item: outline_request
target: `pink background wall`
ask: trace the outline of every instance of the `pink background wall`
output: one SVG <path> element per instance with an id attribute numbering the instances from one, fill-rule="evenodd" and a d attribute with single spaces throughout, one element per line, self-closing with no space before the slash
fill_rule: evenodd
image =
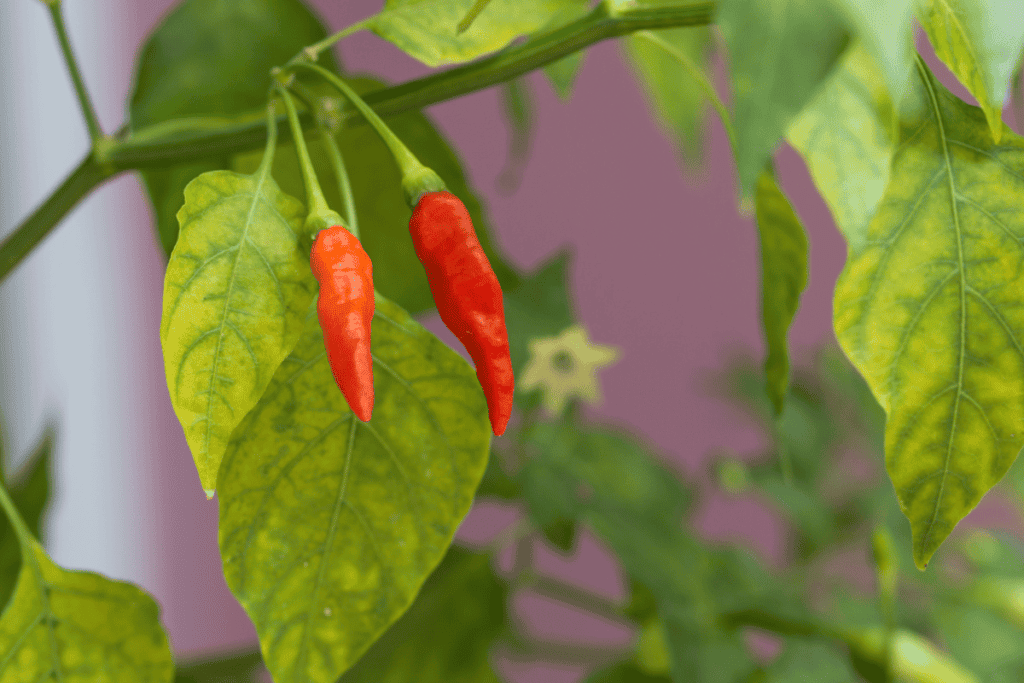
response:
<path id="1" fill-rule="evenodd" d="M 731 158 L 721 124 L 709 114 L 706 177 L 685 178 L 672 146 L 658 128 L 614 41 L 590 48 L 570 103 L 560 102 L 540 73 L 527 78 L 536 101 L 536 129 L 522 184 L 514 195 L 502 196 L 494 185 L 505 160 L 508 141 L 498 90 L 490 89 L 427 110 L 462 155 L 469 178 L 486 201 L 499 246 L 515 264 L 530 270 L 567 245 L 574 250 L 571 274 L 577 309 L 594 342 L 621 347 L 621 361 L 600 375 L 605 402 L 592 415 L 636 430 L 684 474 L 703 477 L 702 464 L 712 450 L 750 451 L 761 439 L 732 408 L 705 395 L 702 378 L 740 349 L 760 356 L 758 248 L 753 220 L 737 215 Z M 131 285 L 121 296 L 133 319 L 132 375 L 124 390 L 133 393 L 140 417 L 130 428 L 138 435 L 133 456 L 149 466 L 142 504 L 150 496 L 158 512 L 133 522 L 139 536 L 153 540 L 137 578 L 159 598 L 176 652 L 189 653 L 254 644 L 253 628 L 223 583 L 216 539 L 216 502 L 205 500 L 165 387 L 158 335 L 164 263 L 151 226 L 149 210 L 134 177 L 122 177 L 96 194 L 114 199 L 130 219 L 115 227 L 124 254 L 114 259 Z M 846 249 L 797 155 L 786 147 L 777 156 L 778 175 L 811 236 L 811 279 L 790 336 L 797 354 L 832 338 L 831 295 Z M 108 103 L 126 101 L 135 51 L 171 2 L 122 2 L 111 15 L 124 23 L 116 30 L 116 55 L 85 73 L 89 86 L 106 90 Z M 755 502 L 718 497 L 709 500 L 695 518 L 702 534 L 748 543 L 769 558 L 778 558 L 785 538 L 765 507 Z M 401 81 L 428 71 L 373 35 L 357 35 L 346 40 L 340 50 L 347 68 Z M 616 565 L 588 538 L 573 562 L 542 553 L 540 567 L 612 596 L 623 595 Z M 540 632 L 556 636 L 569 628 L 603 642 L 625 642 L 627 633 L 585 623 L 536 599 L 522 599 L 528 616 Z M 342 27 L 379 9 L 379 0 L 313 1 L 330 27 Z M 584 670 L 505 664 L 503 670 L 531 681 L 572 681 Z M 507 510 L 474 511 L 460 536 L 477 542 L 494 533 L 495 520 L 510 521 Z M 108 131 L 119 125 L 124 107 L 107 106 L 100 115 Z M 72 42 L 84 44 L 95 38 L 73 31 Z M 77 111 L 67 110 L 67 125 L 77 125 Z M 953 81 L 931 60 L 948 85 Z"/>

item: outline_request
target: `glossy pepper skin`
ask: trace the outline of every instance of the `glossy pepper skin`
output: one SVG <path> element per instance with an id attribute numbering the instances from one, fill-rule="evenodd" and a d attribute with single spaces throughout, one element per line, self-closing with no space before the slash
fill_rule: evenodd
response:
<path id="1" fill-rule="evenodd" d="M 514 382 L 501 288 L 475 233 L 469 214 L 461 200 L 447 191 L 424 193 L 416 204 L 410 222 L 410 232 L 418 258 L 424 266 L 433 297 L 442 320 L 463 344 L 475 363 L 477 375 L 485 395 L 493 431 L 498 436 L 504 432 L 510 417 L 513 403 Z"/>
<path id="2" fill-rule="evenodd" d="M 364 422 L 370 420 L 374 403 L 374 393 L 370 338 L 371 324 L 374 312 L 374 293 L 371 261 L 357 238 L 342 226 L 333 226 L 318 232 L 311 251 L 311 268 L 320 286 L 317 308 L 319 322 L 322 330 L 329 363 L 336 382 L 356 416 Z"/>

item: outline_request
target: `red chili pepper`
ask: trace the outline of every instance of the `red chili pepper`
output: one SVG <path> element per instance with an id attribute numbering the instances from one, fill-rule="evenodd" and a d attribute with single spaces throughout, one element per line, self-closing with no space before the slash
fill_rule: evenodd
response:
<path id="1" fill-rule="evenodd" d="M 374 291 L 372 279 L 372 263 L 357 238 L 342 226 L 334 226 L 318 232 L 311 253 L 311 268 L 320 286 L 317 310 L 330 366 L 336 382 L 356 416 L 364 422 L 371 419 L 374 401 L 374 393 L 370 338 L 371 324 L 374 312 Z"/>
<path id="2" fill-rule="evenodd" d="M 513 403 L 514 381 L 500 285 L 478 240 L 467 209 L 456 196 L 446 191 L 425 193 L 416 204 L 410 222 L 410 231 L 417 255 L 424 266 L 433 297 L 442 320 L 463 344 L 475 363 L 477 375 L 485 395 L 493 431 L 497 436 L 504 432 L 510 417 Z"/>

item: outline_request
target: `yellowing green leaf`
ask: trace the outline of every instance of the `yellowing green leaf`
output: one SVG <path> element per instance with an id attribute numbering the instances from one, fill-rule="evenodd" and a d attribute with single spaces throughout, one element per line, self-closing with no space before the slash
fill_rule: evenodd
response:
<path id="1" fill-rule="evenodd" d="M 844 22 L 828 0 L 720 0 L 716 19 L 729 50 L 737 143 L 737 159 L 740 195 L 745 198 L 752 194 L 758 177 L 792 120 L 805 106 L 832 71 L 847 45 L 848 37 Z"/>
<path id="2" fill-rule="evenodd" d="M 426 578 L 445 554 L 456 528 L 469 509 L 487 463 L 490 429 L 482 392 L 470 365 L 419 325 L 401 309 L 378 294 L 372 329 L 376 403 L 371 423 L 355 420 L 332 377 L 315 315 L 310 315 L 299 343 L 280 368 L 260 402 L 235 433 L 220 472 L 220 545 L 226 582 L 254 622 L 265 661 L 277 683 L 333 683 L 410 605 Z"/>
<path id="3" fill-rule="evenodd" d="M 767 391 L 777 416 L 782 414 L 783 406 L 789 383 L 789 357 L 787 347 L 788 330 L 799 305 L 800 295 L 807 284 L 808 272 L 807 238 L 803 226 L 783 192 L 776 183 L 771 171 L 766 169 L 758 180 L 755 208 L 761 251 L 762 275 L 762 318 L 767 352 L 764 364 Z"/>
<path id="4" fill-rule="evenodd" d="M 28 539 L 22 546 L 23 563 L 12 599 L 0 618 L 0 683 L 53 680 L 68 683 L 149 683 L 170 682 L 175 675 L 167 638 L 159 623 L 157 604 L 145 593 L 133 585 L 108 579 L 96 573 L 66 570 L 54 564 L 35 540 Z"/>
<path id="5" fill-rule="evenodd" d="M 922 0 L 919 18 L 938 56 L 977 100 L 985 114 L 994 142 L 1000 142 L 1003 129 L 1001 114 L 1011 77 L 1024 47 L 1024 23 L 1021 19 L 1021 6 L 1019 0 Z"/>
<path id="6" fill-rule="evenodd" d="M 499 683 L 491 665 L 489 653 L 492 642 L 506 623 L 506 587 L 495 578 L 489 554 L 477 554 L 452 546 L 441 563 L 427 580 L 412 606 L 341 679 L 342 683 Z"/>
<path id="7" fill-rule="evenodd" d="M 816 186 L 828 205 L 838 228 L 842 231 L 851 248 L 859 248 L 867 238 L 867 226 L 878 205 L 889 179 L 889 164 L 893 146 L 891 124 L 894 115 L 892 101 L 883 84 L 882 76 L 863 45 L 857 44 L 849 50 L 837 69 L 810 103 L 792 123 L 787 134 L 788 140 L 804 158 Z"/>
<path id="8" fill-rule="evenodd" d="M 296 344 L 316 285 L 306 255 L 300 249 L 297 235 L 306 214 L 301 202 L 280 192 L 269 172 L 250 176 L 224 171 L 212 171 L 195 178 L 185 189 L 185 203 L 177 215 L 182 229 L 166 270 L 161 331 L 167 381 L 173 406 L 184 429 L 204 489 L 212 496 L 220 463 L 231 431 L 258 402 L 278 366 Z"/>
<path id="9" fill-rule="evenodd" d="M 501 49 L 518 36 L 531 33 L 547 25 L 562 8 L 580 4 L 578 0 L 491 0 L 465 32 L 458 33 L 458 25 L 473 5 L 473 0 L 387 0 L 383 11 L 367 20 L 366 26 L 413 57 L 431 67 L 468 61 L 487 53 Z"/>
<path id="10" fill-rule="evenodd" d="M 983 112 L 951 95 L 920 62 L 910 93 L 917 100 L 914 117 L 903 119 L 889 187 L 862 243 L 851 244 L 848 262 L 837 284 L 834 309 L 836 332 L 840 342 L 887 413 L 885 440 L 886 465 L 903 511 L 911 523 L 915 561 L 922 569 L 953 528 L 1005 473 L 1024 444 L 1024 308 L 1020 305 L 1024 282 L 1024 219 L 1020 207 L 1024 189 L 1024 140 L 1004 128 L 1002 144 L 993 144 Z"/>

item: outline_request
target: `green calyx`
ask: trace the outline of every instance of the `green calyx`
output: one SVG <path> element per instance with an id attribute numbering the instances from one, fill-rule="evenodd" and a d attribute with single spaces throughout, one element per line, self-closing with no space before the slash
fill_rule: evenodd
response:
<path id="1" fill-rule="evenodd" d="M 447 189 L 440 177 L 430 168 L 420 165 L 418 169 L 404 175 L 402 181 L 402 189 L 408 204 L 413 209 L 425 193 L 444 191 Z"/>
<path id="2" fill-rule="evenodd" d="M 346 225 L 341 216 L 336 212 L 329 210 L 312 212 L 308 215 L 304 223 L 303 232 L 309 235 L 311 242 L 315 240 L 317 233 L 324 229 L 335 226 L 344 226 Z"/>

